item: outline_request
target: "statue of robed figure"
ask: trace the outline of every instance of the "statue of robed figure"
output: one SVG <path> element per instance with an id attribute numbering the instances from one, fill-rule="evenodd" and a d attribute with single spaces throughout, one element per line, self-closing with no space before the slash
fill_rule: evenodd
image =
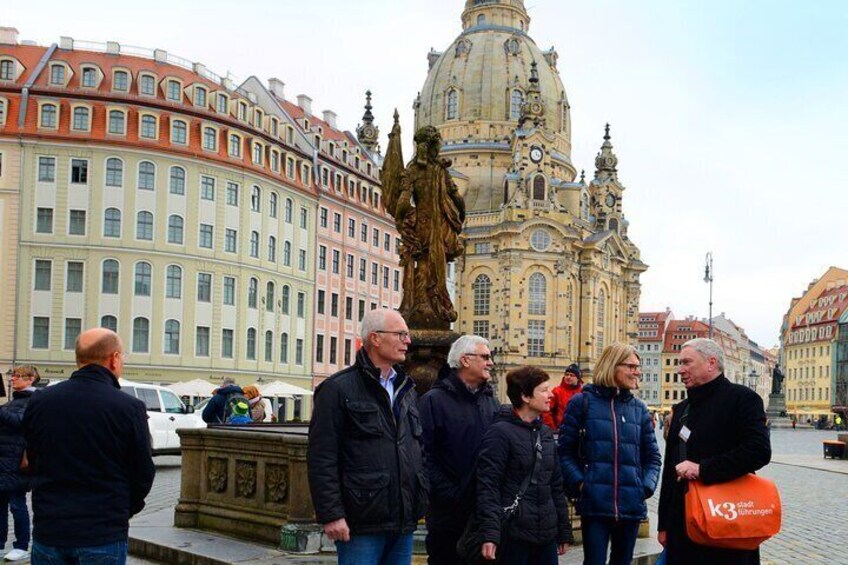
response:
<path id="1" fill-rule="evenodd" d="M 411 328 L 425 330 L 447 330 L 458 317 L 447 290 L 447 263 L 459 257 L 464 251 L 464 238 L 462 228 L 465 217 L 465 203 L 449 173 L 450 160 L 440 158 L 441 135 L 434 126 L 424 126 L 414 136 L 415 156 L 404 168 L 398 114 L 396 110 L 382 171 L 383 201 L 386 211 L 393 216 L 401 239 L 400 264 L 404 269 L 403 298 L 399 311 Z"/>

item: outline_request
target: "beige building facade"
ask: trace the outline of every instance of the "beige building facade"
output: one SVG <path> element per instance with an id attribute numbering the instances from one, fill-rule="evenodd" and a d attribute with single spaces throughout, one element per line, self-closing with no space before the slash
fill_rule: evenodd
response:
<path id="1" fill-rule="evenodd" d="M 415 105 L 415 128 L 433 124 L 443 136 L 442 156 L 452 160 L 452 174 L 466 200 L 466 255 L 456 264 L 457 331 L 489 337 L 501 375 L 509 368 L 530 363 L 557 374 L 568 364 L 578 362 L 590 381 L 593 365 L 604 346 L 616 341 L 636 342 L 641 273 L 647 270 L 634 243 L 629 239 L 622 204 L 624 185 L 619 181 L 617 163 L 608 128 L 595 163 L 594 179 L 577 178 L 577 169 L 571 160 L 570 106 L 557 69 L 557 52 L 540 50 L 528 33 L 530 22 L 523 0 L 480 2 L 469 0 L 462 14 L 462 34 L 443 52 L 429 53 L 430 71 Z"/>

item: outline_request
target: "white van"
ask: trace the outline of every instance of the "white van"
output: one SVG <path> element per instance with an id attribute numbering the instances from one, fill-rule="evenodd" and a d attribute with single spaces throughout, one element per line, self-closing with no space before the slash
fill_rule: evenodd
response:
<path id="1" fill-rule="evenodd" d="M 202 428 L 206 426 L 199 414 L 195 414 L 194 407 L 185 405 L 178 396 L 165 387 L 120 379 L 120 385 L 122 391 L 144 402 L 147 408 L 149 427 L 153 452 L 154 455 L 177 455 L 181 454 L 180 445 L 180 440 L 176 430 L 184 428 Z"/>

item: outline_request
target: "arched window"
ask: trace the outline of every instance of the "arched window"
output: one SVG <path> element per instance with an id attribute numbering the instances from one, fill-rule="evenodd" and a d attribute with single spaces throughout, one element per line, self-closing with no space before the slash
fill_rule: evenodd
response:
<path id="1" fill-rule="evenodd" d="M 184 221 L 182 217 L 177 215 L 170 215 L 168 222 L 168 243 L 183 245 L 183 235 Z"/>
<path id="2" fill-rule="evenodd" d="M 146 262 L 140 262 L 136 264 L 135 269 L 134 292 L 135 296 L 151 296 L 151 286 L 152 268 L 150 264 Z"/>
<path id="3" fill-rule="evenodd" d="M 283 265 L 289 267 L 287 266 L 291 266 L 291 244 L 289 241 L 285 241 L 283 251 Z"/>
<path id="4" fill-rule="evenodd" d="M 56 105 L 52 104 L 44 104 L 41 108 L 41 127 L 50 128 L 57 128 L 57 109 Z"/>
<path id="5" fill-rule="evenodd" d="M 186 122 L 179 120 L 174 120 L 172 123 L 171 139 L 172 143 L 180 144 L 185 145 L 187 142 L 187 126 Z"/>
<path id="6" fill-rule="evenodd" d="M 269 199 L 269 213 L 270 217 L 275 218 L 277 217 L 278 197 L 275 192 L 271 192 Z"/>
<path id="7" fill-rule="evenodd" d="M 185 168 L 175 166 L 170 168 L 169 185 L 169 190 L 171 194 L 185 195 L 186 175 Z"/>
<path id="8" fill-rule="evenodd" d="M 445 119 L 447 120 L 458 119 L 458 93 L 456 89 L 452 89 L 448 91 L 446 99 L 446 106 Z"/>
<path id="9" fill-rule="evenodd" d="M 214 128 L 210 127 L 205 127 L 203 135 L 203 148 L 207 150 L 213 151 L 217 151 L 217 132 Z"/>
<path id="10" fill-rule="evenodd" d="M 253 309 L 257 308 L 258 281 L 254 276 L 249 279 L 248 292 L 248 307 Z"/>
<path id="11" fill-rule="evenodd" d="M 104 215 L 104 237 L 121 237 L 121 211 L 116 208 L 106 208 Z"/>
<path id="12" fill-rule="evenodd" d="M 490 303 L 491 281 L 487 275 L 479 275 L 475 280 L 472 286 L 474 297 L 474 316 L 485 316 L 490 314 Z"/>
<path id="13" fill-rule="evenodd" d="M 258 258 L 259 256 L 259 235 L 258 231 L 251 231 L 250 244 L 250 248 L 249 252 L 251 257 Z"/>
<path id="14" fill-rule="evenodd" d="M 512 89 L 510 96 L 510 120 L 518 120 L 521 116 L 522 108 L 524 101 L 524 97 L 523 92 L 519 89 Z"/>
<path id="15" fill-rule="evenodd" d="M 608 223 L 608 229 L 614 231 L 618 231 L 619 225 L 619 223 L 617 219 L 613 218 L 611 218 Z"/>
<path id="16" fill-rule="evenodd" d="M 248 360 L 256 360 L 256 329 L 252 328 L 247 329 L 247 340 L 246 355 Z"/>
<path id="17" fill-rule="evenodd" d="M 155 165 L 148 161 L 143 161 L 139 163 L 138 176 L 138 188 L 141 190 L 154 190 L 155 182 Z"/>
<path id="18" fill-rule="evenodd" d="M 289 338 L 288 333 L 283 332 L 280 337 L 280 363 L 288 363 L 288 358 Z"/>
<path id="19" fill-rule="evenodd" d="M 282 314 L 287 315 L 290 313 L 290 300 L 291 290 L 288 285 L 283 285 L 281 292 L 281 310 Z"/>
<path id="20" fill-rule="evenodd" d="M 146 211 L 142 211 L 137 213 L 137 229 L 136 238 L 140 240 L 153 240 L 153 213 Z"/>
<path id="21" fill-rule="evenodd" d="M 119 286 L 119 265 L 117 261 L 112 259 L 108 259 L 103 262 L 102 269 L 102 283 L 101 292 L 104 294 L 117 294 Z"/>
<path id="22" fill-rule="evenodd" d="M 545 194 L 546 184 L 545 179 L 543 175 L 537 175 L 533 180 L 533 190 L 532 192 L 533 196 L 533 200 L 545 201 Z"/>
<path id="23" fill-rule="evenodd" d="M 149 353 L 149 322 L 148 318 L 138 317 L 133 320 L 133 331 L 132 335 L 133 345 L 132 352 L 143 353 Z"/>
<path id="24" fill-rule="evenodd" d="M 119 110 L 112 110 L 109 112 L 108 133 L 112 134 L 123 135 L 125 131 L 126 116 L 124 112 Z"/>
<path id="25" fill-rule="evenodd" d="M 269 330 L 265 332 L 265 346 L 264 357 L 266 362 L 273 362 L 273 332 Z"/>
<path id="26" fill-rule="evenodd" d="M 598 296 L 597 311 L 597 326 L 595 344 L 595 353 L 598 358 L 600 356 L 605 346 L 606 307 L 606 293 L 604 289 L 601 289 Z"/>
<path id="27" fill-rule="evenodd" d="M 478 26 L 481 26 L 486 24 L 486 18 L 484 14 L 479 14 L 476 21 Z"/>
<path id="28" fill-rule="evenodd" d="M 276 238 L 273 236 L 269 236 L 268 249 L 268 261 L 272 262 L 276 262 Z"/>
<path id="29" fill-rule="evenodd" d="M 155 139 L 157 135 L 157 117 L 150 115 L 143 115 L 141 118 L 140 133 L 140 137 L 147 139 Z"/>
<path id="30" fill-rule="evenodd" d="M 287 198 L 285 204 L 285 222 L 291 224 L 292 222 L 292 217 L 293 203 L 291 199 Z"/>
<path id="31" fill-rule="evenodd" d="M 106 186 L 121 187 L 123 178 L 123 163 L 119 158 L 108 158 L 106 162 Z"/>
<path id="32" fill-rule="evenodd" d="M 275 290 L 275 286 L 274 282 L 270 281 L 266 285 L 266 292 L 265 303 L 266 311 L 273 312 L 274 310 Z"/>
<path id="33" fill-rule="evenodd" d="M 259 186 L 255 185 L 252 187 L 251 198 L 251 211 L 259 212 L 261 208 L 261 190 Z"/>
<path id="34" fill-rule="evenodd" d="M 546 277 L 540 273 L 533 273 L 529 279 L 529 294 L 528 313 L 531 315 L 546 315 L 547 282 Z"/>
<path id="35" fill-rule="evenodd" d="M 181 298 L 182 274 L 182 268 L 176 265 L 168 265 L 166 273 L 166 298 L 173 298 L 177 299 Z"/>
<path id="36" fill-rule="evenodd" d="M 165 354 L 179 354 L 180 350 L 180 322 L 176 320 L 170 319 L 165 322 L 164 351 Z"/>
<path id="37" fill-rule="evenodd" d="M 101 327 L 108 329 L 112 331 L 117 332 L 117 318 L 112 315 L 106 315 L 101 318 Z"/>
<path id="38" fill-rule="evenodd" d="M 90 109 L 83 107 L 75 107 L 73 113 L 72 129 L 79 131 L 88 131 L 90 122 L 89 118 L 90 116 Z"/>

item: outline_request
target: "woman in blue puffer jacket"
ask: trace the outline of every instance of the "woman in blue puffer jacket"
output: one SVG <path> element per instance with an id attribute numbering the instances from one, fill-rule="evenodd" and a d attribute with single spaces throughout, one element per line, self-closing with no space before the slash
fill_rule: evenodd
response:
<path id="1" fill-rule="evenodd" d="M 634 397 L 631 391 L 637 388 L 641 376 L 639 355 L 631 345 L 612 344 L 603 351 L 595 367 L 592 384 L 585 386 L 582 392 L 570 400 L 560 432 L 558 449 L 565 486 L 569 496 L 577 499 L 576 510 L 581 516 L 584 556 L 584 565 L 606 565 L 607 548 L 611 545 L 609 565 L 630 565 L 640 522 L 648 515 L 645 500 L 652 496 L 656 488 L 661 466 L 661 459 L 649 411 L 642 401 Z"/>

